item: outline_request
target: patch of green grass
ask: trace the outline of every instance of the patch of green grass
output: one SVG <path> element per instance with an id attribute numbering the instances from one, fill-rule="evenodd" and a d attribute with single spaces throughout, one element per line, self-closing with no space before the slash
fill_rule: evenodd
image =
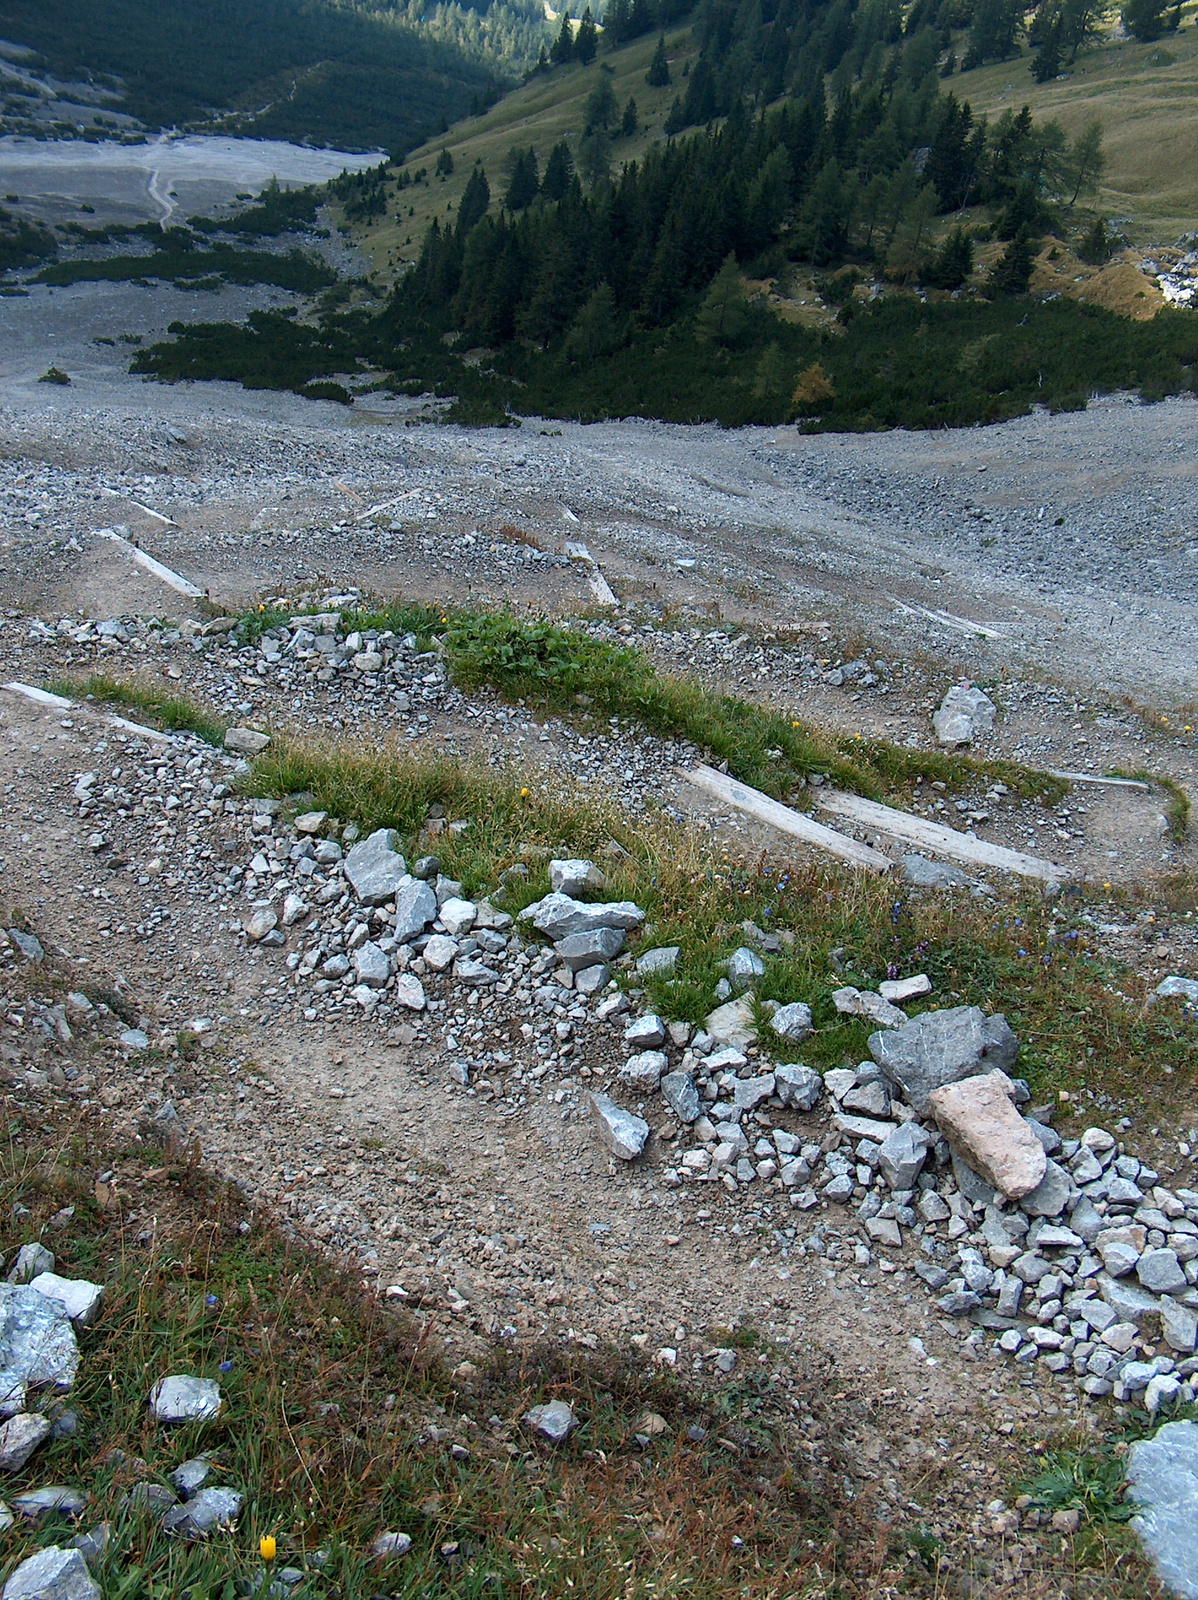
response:
<path id="1" fill-rule="evenodd" d="M 62 678 L 49 686 L 52 692 L 68 697 L 91 699 L 138 713 L 142 720 L 165 731 L 174 732 L 190 732 L 210 744 L 220 747 L 230 724 L 184 697 L 164 695 L 135 681 L 118 680 L 106 674 L 91 674 L 84 679 Z"/>
<path id="2" fill-rule="evenodd" d="M 266 1591 L 259 1537 L 277 1540 L 276 1565 L 300 1568 L 299 1600 L 366 1600 L 380 1592 L 410 1600 L 581 1595 L 597 1600 L 692 1594 L 778 1600 L 835 1566 L 851 1594 L 865 1593 L 876 1559 L 868 1520 L 842 1497 L 839 1479 L 790 1453 L 788 1375 L 763 1369 L 739 1395 L 708 1396 L 632 1353 L 499 1345 L 474 1357 L 474 1371 L 451 1372 L 439 1349 L 434 1320 L 396 1312 L 336 1266 L 301 1251 L 238 1195 L 177 1158 L 152 1171 L 142 1154 L 114 1154 L 104 1125 L 60 1120 L 41 1107 L 29 1118 L 11 1110 L 0 1150 L 1 1247 L 7 1252 L 42 1235 L 51 1215 L 70 1204 L 75 1214 L 53 1237 L 60 1271 L 105 1283 L 105 1302 L 95 1326 L 81 1334 L 82 1362 L 69 1405 L 78 1418 L 76 1435 L 51 1441 L 11 1484 L 15 1493 L 35 1483 L 81 1484 L 90 1498 L 84 1526 L 110 1520 L 113 1538 L 95 1570 L 106 1595 L 224 1599 Z M 162 1534 L 157 1517 L 121 1506 L 137 1482 L 167 1483 L 174 1467 L 202 1452 L 212 1461 L 212 1483 L 245 1493 L 237 1525 L 195 1546 Z M 147 1391 L 168 1372 L 216 1379 L 225 1404 L 216 1420 L 167 1430 L 148 1417 Z M 530 1405 L 551 1398 L 568 1400 L 581 1424 L 567 1444 L 551 1449 L 527 1434 L 520 1421 Z M 39 1547 L 68 1540 L 71 1527 L 52 1515 L 32 1530 L 23 1524 L 0 1534 L 0 1563 L 6 1572 Z M 376 1561 L 368 1547 L 383 1529 L 409 1533 L 413 1548 L 400 1559 Z M 137 1245 L 125 1212 L 151 1199 L 156 1222 L 152 1243 Z M 635 1437 L 646 1410 L 664 1419 L 665 1430 L 648 1449 Z M 417 1187 L 434 1207 L 440 1180 L 432 1176 Z M 737 1446 L 726 1445 L 716 1432 L 736 1423 Z M 465 1459 L 451 1456 L 450 1441 L 466 1445 Z M 97 1190 L 94 1172 L 113 1171 Z"/>
<path id="3" fill-rule="evenodd" d="M 1123 1460 L 1113 1454 L 1097 1451 L 1058 1450 L 1045 1453 L 1042 1471 L 1026 1487 L 1036 1506 L 1053 1511 L 1075 1509 L 1081 1511 L 1087 1523 L 1126 1522 L 1135 1514 L 1136 1506 L 1123 1498 L 1125 1475 Z"/>

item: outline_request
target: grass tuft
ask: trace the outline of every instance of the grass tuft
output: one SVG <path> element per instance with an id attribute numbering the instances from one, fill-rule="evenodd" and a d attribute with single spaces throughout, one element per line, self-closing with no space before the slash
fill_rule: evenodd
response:
<path id="1" fill-rule="evenodd" d="M 221 747 L 229 724 L 185 697 L 165 695 L 135 681 L 118 680 L 106 674 L 91 674 L 84 679 L 63 678 L 49 685 L 50 691 L 71 698 L 86 698 L 136 712 L 148 724 L 169 732 L 190 732 L 213 746 Z"/>

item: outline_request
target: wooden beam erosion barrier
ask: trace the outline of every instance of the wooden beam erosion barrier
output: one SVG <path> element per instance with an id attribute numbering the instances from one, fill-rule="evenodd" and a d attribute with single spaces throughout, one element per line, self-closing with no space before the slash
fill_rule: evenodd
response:
<path id="1" fill-rule="evenodd" d="M 691 784 L 752 817 L 817 848 L 827 851 L 861 869 L 880 875 L 892 870 L 895 864 L 888 856 L 835 830 L 704 764 L 680 773 Z"/>
<path id="2" fill-rule="evenodd" d="M 1059 882 L 1070 876 L 1065 870 L 1046 860 L 979 839 L 974 836 L 842 791 L 820 788 L 815 791 L 816 804 L 822 809 L 866 827 L 884 832 L 899 840 L 972 865 L 992 868 L 1026 877 Z"/>

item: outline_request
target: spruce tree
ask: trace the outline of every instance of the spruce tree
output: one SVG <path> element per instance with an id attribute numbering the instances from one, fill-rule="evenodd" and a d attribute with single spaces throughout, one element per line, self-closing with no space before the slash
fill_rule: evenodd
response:
<path id="1" fill-rule="evenodd" d="M 1162 0 L 1128 0 L 1122 11 L 1122 21 L 1127 32 L 1142 42 L 1156 42 L 1166 30 L 1164 14 L 1166 7 Z"/>
<path id="2" fill-rule="evenodd" d="M 730 252 L 714 278 L 696 318 L 696 336 L 700 341 L 729 345 L 735 342 L 744 328 L 747 318 L 747 303 L 735 255 Z"/>
<path id="3" fill-rule="evenodd" d="M 646 84 L 652 87 L 665 87 L 670 85 L 671 81 L 663 34 L 659 38 L 657 47 L 646 76 Z"/>
<path id="4" fill-rule="evenodd" d="M 534 149 L 530 148 L 526 151 L 516 153 L 508 189 L 504 202 L 505 208 L 512 212 L 524 209 L 536 199 L 539 189 L 538 165 Z"/>
<path id="5" fill-rule="evenodd" d="M 569 5 L 563 10 L 560 29 L 550 55 L 554 66 L 562 66 L 572 60 L 574 55 L 574 33 L 571 20 Z"/>
<path id="6" fill-rule="evenodd" d="M 1026 230 L 1021 230 L 1010 243 L 991 271 L 989 290 L 992 297 L 1024 295 L 1028 290 L 1034 262 L 1030 239 Z"/>
<path id="7" fill-rule="evenodd" d="M 541 185 L 541 195 L 544 200 L 554 202 L 561 200 L 568 190 L 573 173 L 573 164 L 568 144 L 563 139 L 552 148 Z"/>
<path id="8" fill-rule="evenodd" d="M 490 202 L 490 190 L 482 165 L 476 165 L 471 174 L 459 206 L 456 229 L 459 236 L 464 236 L 487 212 Z"/>
<path id="9" fill-rule="evenodd" d="M 624 110 L 621 122 L 621 136 L 629 137 L 635 134 L 639 125 L 637 108 L 635 99 L 630 98 Z"/>
<path id="10" fill-rule="evenodd" d="M 595 58 L 598 46 L 598 33 L 589 4 L 584 11 L 574 42 L 574 54 L 576 59 L 585 66 Z"/>

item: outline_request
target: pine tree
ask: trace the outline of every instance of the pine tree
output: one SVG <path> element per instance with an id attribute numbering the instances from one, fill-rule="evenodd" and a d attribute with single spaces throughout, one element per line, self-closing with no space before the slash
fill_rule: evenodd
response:
<path id="1" fill-rule="evenodd" d="M 797 410 L 814 410 L 835 399 L 836 392 L 821 364 L 815 363 L 800 373 L 791 400 L 792 406 Z"/>
<path id="2" fill-rule="evenodd" d="M 947 235 L 923 279 L 928 286 L 945 290 L 951 290 L 961 287 L 973 271 L 973 242 L 971 236 L 959 225 Z"/>
<path id="3" fill-rule="evenodd" d="M 1127 32 L 1142 42 L 1154 42 L 1162 36 L 1166 26 L 1164 16 L 1166 5 L 1163 0 L 1129 0 L 1122 10 L 1122 21 Z"/>
<path id="4" fill-rule="evenodd" d="M 1012 241 L 992 269 L 988 288 L 992 297 L 1023 295 L 1027 292 L 1034 264 L 1031 242 L 1026 230 L 1021 230 Z"/>
<path id="5" fill-rule="evenodd" d="M 1113 242 L 1101 217 L 1095 220 L 1083 238 L 1078 248 L 1078 256 L 1085 263 L 1097 266 L 1105 264 L 1110 258 L 1113 248 Z"/>
<path id="6" fill-rule="evenodd" d="M 447 149 L 443 148 L 439 154 L 435 166 L 435 173 L 444 179 L 451 175 L 454 170 L 454 164 L 453 157 Z"/>
<path id="7" fill-rule="evenodd" d="M 614 49 L 626 39 L 630 16 L 630 0 L 611 0 L 604 11 L 604 33 L 609 49 Z"/>
<path id="8" fill-rule="evenodd" d="M 588 133 L 597 126 L 606 130 L 618 115 L 618 103 L 609 77 L 605 71 L 601 71 L 597 81 L 585 104 L 584 111 L 584 132 Z"/>
<path id="9" fill-rule="evenodd" d="M 595 290 L 580 310 L 569 330 L 564 345 L 565 353 L 572 359 L 594 360 L 610 354 L 623 343 L 624 334 L 618 319 L 615 296 L 610 286 L 604 281 Z"/>
<path id="10" fill-rule="evenodd" d="M 574 42 L 574 54 L 576 59 L 585 66 L 595 58 L 598 46 L 598 33 L 589 5 L 586 6 Z"/>
<path id="11" fill-rule="evenodd" d="M 516 152 L 510 181 L 504 204 L 507 210 L 514 212 L 524 209 L 536 199 L 539 189 L 539 179 L 537 159 L 533 148 L 523 152 Z"/>
<path id="12" fill-rule="evenodd" d="M 554 146 L 549 156 L 541 186 L 542 199 L 552 202 L 560 201 L 568 190 L 573 173 L 573 163 L 567 142 L 563 140 Z"/>
<path id="13" fill-rule="evenodd" d="M 1082 193 L 1091 193 L 1097 189 L 1105 169 L 1105 154 L 1102 147 L 1103 139 L 1103 125 L 1097 119 L 1090 122 L 1069 148 L 1064 165 L 1064 176 L 1072 188 L 1068 203 L 1071 208 Z"/>
<path id="14" fill-rule="evenodd" d="M 490 202 L 490 190 L 482 165 L 476 165 L 471 174 L 458 209 L 456 231 L 459 237 L 463 237 L 487 212 Z"/>
<path id="15" fill-rule="evenodd" d="M 552 47 L 551 58 L 554 66 L 560 66 L 572 61 L 574 54 L 574 32 L 571 20 L 569 6 L 565 7 L 562 14 L 560 31 Z"/>
<path id="16" fill-rule="evenodd" d="M 578 165 L 581 175 L 591 188 L 597 187 L 609 177 L 611 164 L 611 139 L 604 126 L 590 128 L 580 142 L 578 152 Z"/>
<path id="17" fill-rule="evenodd" d="M 1044 83 L 1056 77 L 1060 73 L 1062 54 L 1062 25 L 1059 17 L 1044 34 L 1040 41 L 1030 66 L 1030 70 L 1036 82 Z"/>
<path id="18" fill-rule="evenodd" d="M 696 318 L 696 336 L 700 341 L 728 345 L 734 343 L 742 331 L 747 320 L 747 302 L 735 254 L 729 253 L 713 280 Z"/>
<path id="19" fill-rule="evenodd" d="M 535 70 L 535 72 L 539 74 L 547 72 L 551 69 L 551 62 L 545 44 L 542 42 Z"/>
<path id="20" fill-rule="evenodd" d="M 657 47 L 646 76 L 646 84 L 652 87 L 665 87 L 670 85 L 671 79 L 663 34 L 659 38 Z"/>
<path id="21" fill-rule="evenodd" d="M 622 137 L 630 137 L 635 134 L 639 126 L 637 106 L 635 100 L 631 96 L 623 112 L 620 129 Z"/>

